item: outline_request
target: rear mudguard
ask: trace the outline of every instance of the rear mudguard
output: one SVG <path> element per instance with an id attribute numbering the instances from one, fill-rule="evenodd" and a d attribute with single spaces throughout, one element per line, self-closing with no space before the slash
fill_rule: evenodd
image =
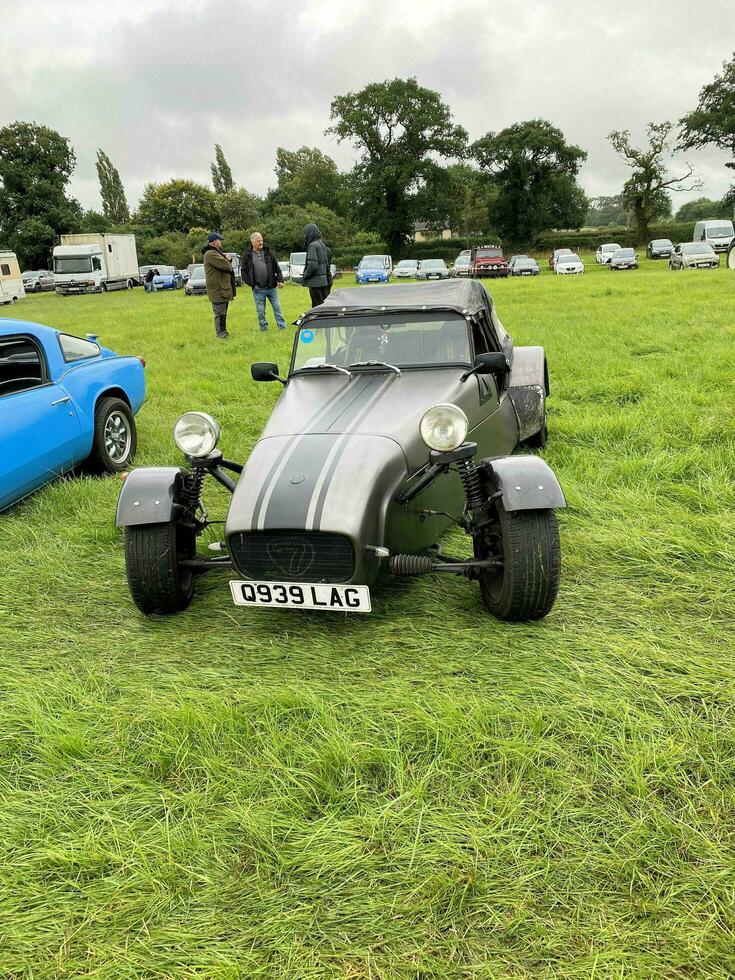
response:
<path id="1" fill-rule="evenodd" d="M 478 462 L 477 466 L 489 481 L 491 492 L 500 492 L 503 508 L 508 512 L 566 507 L 565 497 L 556 476 L 544 460 L 536 456 L 509 456 L 485 459 Z"/>
<path id="2" fill-rule="evenodd" d="M 116 526 L 121 527 L 170 522 L 174 518 L 176 511 L 175 507 L 186 471 L 176 467 L 147 467 L 135 469 L 126 476 L 119 498 L 116 515 Z"/>
<path id="3" fill-rule="evenodd" d="M 546 420 L 545 400 L 549 392 L 548 374 L 544 348 L 536 346 L 514 348 L 508 392 L 518 420 L 520 442 L 524 441 L 542 430 Z"/>

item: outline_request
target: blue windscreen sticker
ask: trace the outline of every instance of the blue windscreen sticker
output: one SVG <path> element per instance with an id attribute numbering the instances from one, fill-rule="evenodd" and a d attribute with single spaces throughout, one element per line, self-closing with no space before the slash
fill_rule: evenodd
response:
<path id="1" fill-rule="evenodd" d="M 313 331 L 307 329 L 301 331 L 301 341 L 307 344 L 311 343 L 314 339 L 314 335 Z"/>

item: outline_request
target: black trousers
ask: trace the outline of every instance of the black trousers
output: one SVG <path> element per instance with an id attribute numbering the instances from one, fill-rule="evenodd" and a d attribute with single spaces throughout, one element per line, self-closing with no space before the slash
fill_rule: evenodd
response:
<path id="1" fill-rule="evenodd" d="M 309 287 L 309 291 L 312 305 L 314 307 L 322 304 L 329 294 L 330 289 L 327 285 L 323 287 Z"/>
<path id="2" fill-rule="evenodd" d="M 215 331 L 217 337 L 224 337 L 228 336 L 226 321 L 227 317 L 228 302 L 212 303 Z"/>

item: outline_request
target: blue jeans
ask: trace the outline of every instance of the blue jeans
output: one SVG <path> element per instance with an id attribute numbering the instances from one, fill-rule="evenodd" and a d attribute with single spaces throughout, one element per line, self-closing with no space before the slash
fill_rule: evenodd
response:
<path id="1" fill-rule="evenodd" d="M 286 325 L 281 308 L 277 287 L 272 288 L 256 287 L 253 290 L 253 294 L 258 318 L 259 326 L 261 331 L 266 331 L 268 328 L 266 317 L 266 298 L 270 301 L 279 331 L 285 329 Z"/>

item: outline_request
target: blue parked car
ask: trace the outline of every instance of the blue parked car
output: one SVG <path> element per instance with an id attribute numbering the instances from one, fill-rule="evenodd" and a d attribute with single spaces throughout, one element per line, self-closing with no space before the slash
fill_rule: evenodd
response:
<path id="1" fill-rule="evenodd" d="M 145 400 L 144 362 L 141 357 L 117 355 L 91 339 L 78 338 L 47 326 L 19 320 L 0 318 L 0 511 L 83 462 L 91 472 L 121 473 L 133 460 L 138 442 L 134 417 Z"/>
<path id="2" fill-rule="evenodd" d="M 181 272 L 172 266 L 158 265 L 156 268 L 159 274 L 153 277 L 153 286 L 155 291 L 168 290 L 174 290 L 183 287 L 184 283 L 184 279 Z"/>
<path id="3" fill-rule="evenodd" d="M 356 274 L 356 281 L 358 284 L 373 283 L 389 283 L 390 271 L 387 261 L 387 257 L 382 255 L 363 256 L 357 267 Z"/>

